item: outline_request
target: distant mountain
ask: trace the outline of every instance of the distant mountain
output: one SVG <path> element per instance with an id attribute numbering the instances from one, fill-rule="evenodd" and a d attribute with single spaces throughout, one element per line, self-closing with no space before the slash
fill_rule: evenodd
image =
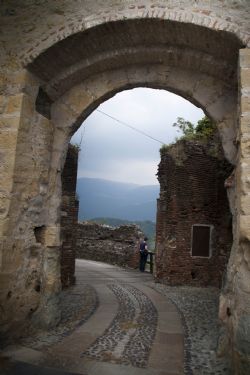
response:
<path id="1" fill-rule="evenodd" d="M 138 185 L 105 180 L 101 179 L 83 178 L 79 178 L 77 181 L 77 192 L 79 199 L 79 220 L 92 219 L 96 217 L 105 217 L 123 219 L 131 221 L 139 221 L 150 220 L 155 222 L 156 218 L 156 201 L 159 195 L 159 185 L 154 185 L 142 186 Z"/>

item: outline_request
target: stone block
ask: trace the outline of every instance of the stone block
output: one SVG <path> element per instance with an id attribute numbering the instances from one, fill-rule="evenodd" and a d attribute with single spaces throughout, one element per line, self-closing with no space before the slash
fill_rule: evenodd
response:
<path id="1" fill-rule="evenodd" d="M 13 78 L 14 78 L 15 85 L 16 84 L 27 84 L 32 85 L 30 84 L 36 85 L 37 83 L 37 78 L 35 78 L 35 76 L 26 69 L 22 69 L 17 71 L 16 71 Z"/>
<path id="2" fill-rule="evenodd" d="M 57 103 L 52 105 L 51 108 L 51 117 L 52 123 L 56 124 L 57 128 L 67 128 L 72 125 L 75 121 L 77 117 L 78 114 L 70 107 L 70 103 L 67 103 L 59 102 Z"/>
<path id="3" fill-rule="evenodd" d="M 75 87 L 69 91 L 70 92 L 64 95 L 63 101 L 68 103 L 74 110 L 78 115 L 79 116 L 92 102 L 93 98 L 84 85 L 80 85 L 76 87 Z"/>
<path id="4" fill-rule="evenodd" d="M 250 215 L 250 192 L 246 195 L 241 195 L 240 200 L 240 208 L 241 214 L 246 215 Z M 250 227 L 249 230 L 250 232 Z"/>
<path id="5" fill-rule="evenodd" d="M 58 226 L 50 226 L 45 228 L 43 236 L 44 236 L 43 240 L 43 244 L 48 247 L 56 247 L 60 246 L 61 243 L 60 238 L 60 227 Z"/>
<path id="6" fill-rule="evenodd" d="M 239 215 L 238 219 L 239 231 L 240 237 L 242 240 L 246 240 L 250 241 L 250 215 Z"/>
<path id="7" fill-rule="evenodd" d="M 240 66 L 242 69 L 246 68 L 250 68 L 250 48 L 243 48 L 245 49 L 240 49 L 239 53 L 240 55 Z"/>
<path id="8" fill-rule="evenodd" d="M 250 269 L 250 242 L 243 242 L 241 245 L 242 248 L 244 253 L 244 259 L 248 266 L 249 271 Z"/>
<path id="9" fill-rule="evenodd" d="M 24 94 L 23 97 L 22 108 L 22 112 L 21 114 L 22 118 L 25 117 L 29 119 L 29 121 L 32 121 L 32 116 L 34 115 L 35 109 L 35 104 L 34 97 L 33 97 L 29 95 Z"/>
<path id="10" fill-rule="evenodd" d="M 8 78 L 9 82 L 8 89 L 8 91 L 14 94 L 19 92 L 23 92 L 30 95 L 34 97 L 37 95 L 40 83 L 37 77 L 35 77 L 32 73 L 25 69 L 23 69 L 17 71 Z"/>
<path id="11" fill-rule="evenodd" d="M 238 323 L 236 329 L 235 343 L 236 345 L 237 350 L 242 354 L 246 355 L 250 357 L 250 314 L 244 314 L 239 317 Z"/>
<path id="12" fill-rule="evenodd" d="M 247 113 L 248 117 L 248 121 L 250 121 L 250 94 L 248 95 L 242 95 L 241 100 L 241 110 L 242 114 Z M 249 70 L 249 76 L 250 74 L 250 68 Z"/>
<path id="13" fill-rule="evenodd" d="M 7 101 L 7 97 L 4 95 L 0 95 L 0 114 L 2 114 L 5 110 L 6 105 Z"/>
<path id="14" fill-rule="evenodd" d="M 237 286 L 240 290 L 242 292 L 246 293 L 250 295 L 250 271 L 247 262 L 245 262 L 242 258 L 242 261 L 238 270 L 237 275 Z"/>
<path id="15" fill-rule="evenodd" d="M 16 147 L 17 135 L 15 131 L 5 131 L 0 128 L 0 140 L 1 138 L 0 144 L 4 145 L 3 146 L 3 149 L 15 150 Z"/>
<path id="16" fill-rule="evenodd" d="M 244 162 L 241 163 L 240 168 L 240 173 L 237 174 L 237 183 L 238 189 L 239 189 L 237 193 L 239 198 L 240 196 L 240 194 L 248 195 L 250 191 L 250 159 L 248 158 L 246 159 L 245 157 Z"/>
<path id="17" fill-rule="evenodd" d="M 250 133 L 250 116 L 247 114 L 241 114 L 240 121 L 240 130 L 242 134 L 246 133 Z"/>
<path id="18" fill-rule="evenodd" d="M 243 89 L 250 88 L 250 68 L 245 68 L 241 70 L 241 77 L 240 75 L 241 83 L 241 88 Z"/>
<path id="19" fill-rule="evenodd" d="M 0 120 L 0 129 L 2 132 L 5 131 L 14 131 L 18 129 L 20 121 L 20 117 L 18 116 L 14 116 L 16 117 L 1 117 Z M 0 141 L 1 143 L 1 139 L 0 137 Z"/>
<path id="20" fill-rule="evenodd" d="M 23 96 L 23 94 L 19 94 L 17 95 L 9 96 L 6 108 L 6 113 L 11 114 L 15 113 L 14 114 L 18 113 L 20 114 L 22 106 Z"/>
<path id="21" fill-rule="evenodd" d="M 10 199 L 9 195 L 0 191 L 0 219 L 5 219 L 7 215 L 9 209 L 10 203 Z"/>

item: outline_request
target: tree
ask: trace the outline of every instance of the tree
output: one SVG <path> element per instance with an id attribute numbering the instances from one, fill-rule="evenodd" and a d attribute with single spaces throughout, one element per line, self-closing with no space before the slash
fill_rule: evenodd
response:
<path id="1" fill-rule="evenodd" d="M 180 117 L 177 118 L 177 122 L 173 124 L 174 127 L 178 127 L 180 132 L 181 130 L 183 134 L 182 140 L 183 139 L 203 139 L 208 138 L 213 135 L 216 129 L 216 124 L 206 116 L 205 116 L 200 120 L 199 120 L 196 126 L 192 123 Z"/>
<path id="2" fill-rule="evenodd" d="M 211 136 L 215 132 L 216 128 L 216 124 L 206 116 L 199 120 L 195 129 L 196 134 L 197 134 L 207 137 Z"/>
<path id="3" fill-rule="evenodd" d="M 177 122 L 173 124 L 174 127 L 178 127 L 180 130 L 177 131 L 183 131 L 181 132 L 185 135 L 183 136 L 189 136 L 195 134 L 195 128 L 194 124 L 189 121 L 186 120 L 180 117 L 178 117 L 177 120 Z"/>

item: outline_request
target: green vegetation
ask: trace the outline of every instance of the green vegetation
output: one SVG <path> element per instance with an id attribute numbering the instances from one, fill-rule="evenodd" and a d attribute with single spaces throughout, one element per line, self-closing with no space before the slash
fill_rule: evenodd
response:
<path id="1" fill-rule="evenodd" d="M 202 119 L 198 121 L 197 126 L 192 123 L 180 117 L 177 118 L 177 122 L 173 124 L 174 127 L 178 127 L 179 129 L 183 134 L 182 138 L 180 139 L 206 140 L 212 136 L 213 136 L 216 130 L 216 124 L 206 116 L 202 118 Z"/>
<path id="2" fill-rule="evenodd" d="M 205 142 L 209 140 L 215 134 L 216 128 L 216 124 L 206 116 L 199 120 L 196 125 L 180 117 L 178 117 L 176 122 L 172 126 L 177 127 L 179 132 L 182 132 L 183 135 L 179 138 L 176 139 L 177 143 L 180 140 L 196 140 Z M 160 152 L 164 151 L 172 147 L 173 143 L 167 145 L 163 145 L 160 150 Z"/>
<path id="3" fill-rule="evenodd" d="M 148 220 L 144 221 L 130 221 L 122 219 L 111 218 L 107 218 L 106 217 L 102 218 L 95 218 L 87 221 L 94 222 L 99 224 L 103 224 L 108 225 L 112 227 L 118 227 L 122 225 L 136 224 L 141 230 L 148 238 L 148 245 L 150 250 L 154 252 L 155 244 L 155 236 L 156 224 L 153 222 Z"/>
<path id="4" fill-rule="evenodd" d="M 76 152 L 74 153 L 78 153 L 77 154 L 81 151 L 81 147 L 80 144 L 74 143 L 70 143 L 71 148 Z"/>

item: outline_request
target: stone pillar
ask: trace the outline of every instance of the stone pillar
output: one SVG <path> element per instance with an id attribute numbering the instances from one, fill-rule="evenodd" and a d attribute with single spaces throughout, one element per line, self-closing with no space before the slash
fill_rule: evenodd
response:
<path id="1" fill-rule="evenodd" d="M 78 154 L 79 150 L 77 146 L 69 145 L 69 147 L 65 163 L 62 175 L 62 196 L 61 219 L 62 246 L 61 249 L 61 277 L 62 287 L 67 287 L 74 284 L 75 280 L 75 274 L 76 240 L 76 236 L 78 221 L 78 201 L 76 197 L 77 170 L 78 162 Z"/>
<path id="2" fill-rule="evenodd" d="M 26 224 L 22 223 L 23 227 L 17 227 L 16 223 L 20 218 L 21 208 L 20 199 L 23 195 L 24 189 L 17 190 L 24 182 L 28 185 L 28 181 L 22 177 L 22 170 L 18 170 L 17 163 L 21 164 L 19 158 L 21 155 L 23 162 L 27 155 L 27 151 L 18 155 L 18 151 L 24 142 L 25 134 L 28 130 L 33 119 L 35 104 L 35 98 L 37 90 L 37 82 L 35 78 L 25 70 L 13 70 L 16 66 L 13 61 L 0 76 L 0 88 L 2 94 L 0 98 L 0 144 L 1 156 L 0 173 L 1 177 L 0 182 L 0 236 L 1 240 L 0 251 L 0 302 L 1 320 L 0 329 L 3 335 L 8 331 L 11 319 L 13 324 L 13 317 L 18 310 L 18 315 L 22 315 L 24 309 L 25 299 L 20 302 L 22 298 L 22 292 L 19 297 L 14 294 L 18 293 L 16 285 L 20 282 L 18 272 L 22 266 L 24 260 L 20 250 L 25 248 L 24 228 Z M 34 308 L 34 298 L 29 305 L 29 311 Z M 19 232 L 19 239 L 14 238 L 17 232 Z M 21 282 L 23 290 L 25 282 Z M 14 218 L 11 212 L 15 213 Z M 13 326 L 13 331 L 17 328 Z M 26 209 L 22 206 L 22 210 Z"/>
<path id="3" fill-rule="evenodd" d="M 49 219 L 48 209 L 50 197 L 48 193 L 49 187 L 53 182 L 49 177 L 52 154 L 52 146 L 54 129 L 50 119 L 37 112 L 36 104 L 40 81 L 26 70 L 18 71 L 6 72 L 5 77 L 6 82 L 0 82 L 2 91 L 1 104 L 1 126 L 0 147 L 1 153 L 0 210 L 1 258 L 0 281 L 0 308 L 1 316 L 0 329 L 2 338 L 16 336 L 23 332 L 33 320 L 46 326 L 55 324 L 60 317 L 58 310 L 58 300 L 57 295 L 61 288 L 60 281 L 60 223 Z"/>
<path id="4" fill-rule="evenodd" d="M 249 180 L 250 172 L 250 49 L 241 49 L 239 56 L 239 119 L 238 150 L 237 167 L 235 173 L 235 181 L 232 185 L 230 195 L 229 195 L 231 207 L 234 207 L 233 214 L 234 218 L 233 223 L 233 227 L 234 241 L 228 267 L 226 284 L 222 292 L 220 299 L 219 317 L 223 324 L 222 329 L 223 333 L 219 343 L 219 350 L 226 352 L 229 345 L 232 349 L 232 356 L 234 369 L 233 372 L 236 375 L 245 375 L 249 374 L 250 362 L 250 178 Z"/>
<path id="5" fill-rule="evenodd" d="M 234 356 L 236 365 L 235 374 L 249 374 L 250 364 L 250 49 L 240 50 L 239 60 L 240 100 L 240 115 L 239 119 L 240 143 L 238 158 L 237 178 L 236 187 L 237 204 L 238 232 L 239 247 L 235 259 L 234 285 L 235 297 L 235 310 L 233 316 L 234 338 Z"/>

